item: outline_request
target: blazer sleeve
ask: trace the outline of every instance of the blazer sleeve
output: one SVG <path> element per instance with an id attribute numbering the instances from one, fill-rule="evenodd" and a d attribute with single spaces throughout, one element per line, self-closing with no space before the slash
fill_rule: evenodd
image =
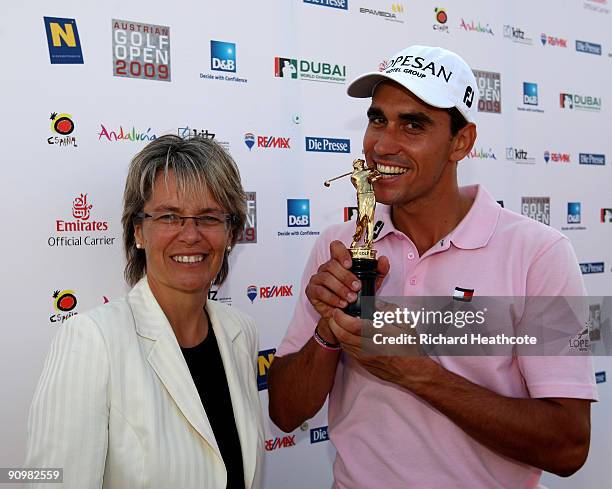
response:
<path id="1" fill-rule="evenodd" d="M 31 405 L 28 422 L 27 449 L 25 467 L 63 468 L 63 488 L 79 489 L 97 489 L 102 487 L 108 440 L 109 396 L 109 361 L 104 339 L 96 323 L 84 315 L 76 315 L 62 325 L 53 341 Z M 46 488 L 48 484 L 34 484 L 27 487 Z"/>

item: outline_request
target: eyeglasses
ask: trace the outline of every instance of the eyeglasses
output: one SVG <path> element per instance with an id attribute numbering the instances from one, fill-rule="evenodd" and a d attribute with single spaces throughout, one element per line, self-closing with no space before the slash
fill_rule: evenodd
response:
<path id="1" fill-rule="evenodd" d="M 197 216 L 182 216 L 177 214 L 164 212 L 154 212 L 150 213 L 140 212 L 136 216 L 142 219 L 149 218 L 156 225 L 165 229 L 179 229 L 183 227 L 187 219 L 193 219 L 196 227 L 213 230 L 227 229 L 228 225 L 233 221 L 234 217 L 230 214 L 219 212 L 209 212 L 205 214 Z"/>

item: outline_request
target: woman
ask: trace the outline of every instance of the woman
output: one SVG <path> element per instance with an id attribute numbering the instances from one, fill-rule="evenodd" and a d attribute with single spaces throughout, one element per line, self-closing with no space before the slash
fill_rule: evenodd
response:
<path id="1" fill-rule="evenodd" d="M 127 263 L 125 270 L 126 281 L 133 287 L 126 297 L 70 319 L 58 329 L 30 410 L 27 467 L 64 467 L 64 488 L 140 488 L 258 488 L 263 454 L 263 428 L 256 381 L 257 337 L 253 321 L 235 309 L 206 299 L 211 285 L 222 283 L 228 274 L 228 256 L 245 223 L 245 198 L 237 168 L 231 157 L 212 140 L 197 137 L 185 140 L 167 134 L 148 144 L 132 161 L 125 188 L 122 222 Z"/>

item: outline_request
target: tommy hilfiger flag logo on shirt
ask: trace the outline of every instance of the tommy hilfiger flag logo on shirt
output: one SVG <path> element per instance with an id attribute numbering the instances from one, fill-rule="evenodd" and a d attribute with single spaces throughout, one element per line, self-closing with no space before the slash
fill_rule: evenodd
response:
<path id="1" fill-rule="evenodd" d="M 456 300 L 464 302 L 471 302 L 472 298 L 474 294 L 474 289 L 469 289 L 458 287 L 456 287 L 453 293 L 453 299 Z"/>

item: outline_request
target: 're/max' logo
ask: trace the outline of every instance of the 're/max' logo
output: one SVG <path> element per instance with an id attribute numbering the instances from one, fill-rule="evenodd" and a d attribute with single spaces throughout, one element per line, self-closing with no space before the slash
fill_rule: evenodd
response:
<path id="1" fill-rule="evenodd" d="M 310 440 L 311 444 L 327 441 L 329 441 L 328 430 L 328 426 L 321 426 L 323 427 L 314 428 L 310 430 Z"/>
<path id="2" fill-rule="evenodd" d="M 266 350 L 260 351 L 258 355 L 258 369 L 257 376 L 258 390 L 261 391 L 267 389 L 267 380 L 268 372 L 273 361 L 276 350 L 275 348 Z"/>
<path id="3" fill-rule="evenodd" d="M 302 0 L 307 4 L 317 5 L 321 6 L 334 8 L 339 9 L 348 10 L 348 0 Z"/>
<path id="4" fill-rule="evenodd" d="M 44 21 L 49 51 L 50 61 L 51 64 L 84 64 L 78 31 L 75 19 L 48 17 L 43 17 Z"/>
<path id="5" fill-rule="evenodd" d="M 322 152 L 345 153 L 350 153 L 350 139 L 343 139 L 320 137 L 305 137 L 305 150 L 309 152 Z"/>
<path id="6" fill-rule="evenodd" d="M 589 263 L 580 263 L 580 267 L 582 274 L 603 273 L 605 267 L 604 262 L 591 262 Z"/>
<path id="7" fill-rule="evenodd" d="M 275 286 L 260 287 L 259 292 L 259 297 L 266 299 L 280 297 L 289 297 L 293 296 L 293 285 L 273 285 Z"/>
<path id="8" fill-rule="evenodd" d="M 295 435 L 287 435 L 289 436 L 278 437 L 272 438 L 274 439 L 269 439 L 265 441 L 265 451 L 272 451 L 283 448 L 291 447 L 295 446 Z"/>

